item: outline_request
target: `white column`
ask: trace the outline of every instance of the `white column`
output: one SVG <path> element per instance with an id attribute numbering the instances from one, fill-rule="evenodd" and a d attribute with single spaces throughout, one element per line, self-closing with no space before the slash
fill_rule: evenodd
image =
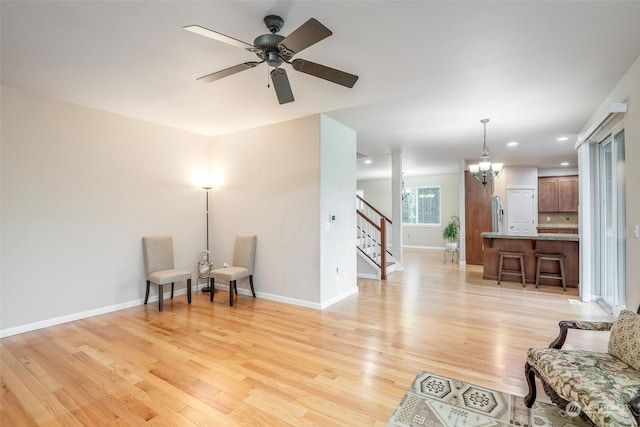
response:
<path id="1" fill-rule="evenodd" d="M 393 151 L 392 154 L 392 252 L 394 257 L 398 264 L 396 270 L 403 270 L 402 264 L 403 260 L 402 251 L 403 246 L 402 223 L 402 151 Z"/>
<path id="2" fill-rule="evenodd" d="M 466 197 L 465 172 L 467 166 L 465 160 L 461 160 L 459 164 L 459 206 L 460 232 L 459 261 L 460 265 L 466 265 L 466 214 L 465 216 L 466 208 Z"/>
<path id="3" fill-rule="evenodd" d="M 580 241 L 580 258 L 579 262 L 580 272 L 579 294 L 582 301 L 587 302 L 592 301 L 594 294 L 594 284 L 596 260 L 596 255 L 594 250 L 596 232 L 596 228 L 593 222 L 594 208 L 592 201 L 595 200 L 594 196 L 591 191 L 592 174 L 590 144 L 585 142 L 578 149 L 579 193 L 580 191 L 579 200 L 580 200 L 578 217 Z"/>

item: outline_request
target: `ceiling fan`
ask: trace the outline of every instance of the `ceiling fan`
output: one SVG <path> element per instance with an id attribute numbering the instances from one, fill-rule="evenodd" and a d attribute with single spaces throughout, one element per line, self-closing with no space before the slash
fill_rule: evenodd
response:
<path id="1" fill-rule="evenodd" d="M 286 37 L 277 34 L 285 23 L 281 17 L 274 15 L 267 15 L 263 21 L 270 33 L 258 36 L 254 41 L 253 45 L 198 25 L 190 25 L 183 27 L 184 29 L 246 50 L 255 53 L 261 61 L 245 62 L 204 76 L 197 79 L 206 82 L 212 82 L 248 69 L 253 68 L 264 62 L 274 68 L 270 73 L 273 84 L 279 103 L 284 104 L 294 101 L 292 90 L 285 70 L 280 67 L 283 63 L 290 64 L 294 70 L 317 77 L 349 88 L 353 87 L 358 79 L 358 76 L 306 60 L 297 58 L 292 60 L 294 55 L 322 40 L 333 33 L 313 17 L 311 18 Z"/>

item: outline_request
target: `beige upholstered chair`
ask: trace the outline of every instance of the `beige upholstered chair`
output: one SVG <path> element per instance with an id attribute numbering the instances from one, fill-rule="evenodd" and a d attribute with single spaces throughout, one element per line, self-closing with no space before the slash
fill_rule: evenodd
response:
<path id="1" fill-rule="evenodd" d="M 147 304 L 149 295 L 150 284 L 153 283 L 159 286 L 158 296 L 159 306 L 159 311 L 163 311 L 163 285 L 171 282 L 171 298 L 173 298 L 174 290 L 174 282 L 187 280 L 187 293 L 188 303 L 191 304 L 191 286 L 192 274 L 190 271 L 174 269 L 173 246 L 171 236 L 155 236 L 153 237 L 143 237 L 142 239 L 146 284 L 146 292 L 144 304 Z"/>
<path id="2" fill-rule="evenodd" d="M 253 271 L 257 236 L 253 235 L 238 235 L 235 240 L 232 265 L 228 267 L 216 269 L 210 272 L 210 282 L 211 287 L 210 300 L 213 301 L 215 291 L 214 286 L 215 280 L 217 280 L 229 283 L 230 306 L 233 306 L 235 297 L 237 294 L 237 287 L 236 280 L 243 278 L 248 277 L 254 299 L 256 296 L 253 283 Z"/>

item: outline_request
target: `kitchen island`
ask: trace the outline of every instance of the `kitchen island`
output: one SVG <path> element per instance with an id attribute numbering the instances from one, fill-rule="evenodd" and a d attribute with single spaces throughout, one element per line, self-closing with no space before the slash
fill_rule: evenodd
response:
<path id="1" fill-rule="evenodd" d="M 512 234 L 488 232 L 482 232 L 481 236 L 483 241 L 483 279 L 494 280 L 498 279 L 499 262 L 500 258 L 499 252 L 524 252 L 524 264 L 526 283 L 535 285 L 536 273 L 536 253 L 555 254 L 565 254 L 564 264 L 566 283 L 567 287 L 577 288 L 579 284 L 579 234 L 549 234 L 545 233 L 523 234 Z M 558 263 L 544 261 L 541 270 L 558 274 L 559 270 Z M 519 269 L 519 264 L 517 259 L 505 259 L 503 269 Z M 540 285 L 562 286 L 559 280 L 540 278 Z M 503 275 L 502 281 L 521 282 L 520 276 Z"/>

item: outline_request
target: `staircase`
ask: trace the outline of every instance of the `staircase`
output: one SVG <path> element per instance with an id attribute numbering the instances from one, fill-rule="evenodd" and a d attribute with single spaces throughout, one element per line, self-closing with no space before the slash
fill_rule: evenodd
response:
<path id="1" fill-rule="evenodd" d="M 392 224 L 391 220 L 362 198 L 356 195 L 357 230 L 358 268 L 358 275 L 361 277 L 369 277 L 373 276 L 382 280 L 387 280 L 387 274 L 395 270 L 396 262 L 389 250 L 391 240 Z"/>

